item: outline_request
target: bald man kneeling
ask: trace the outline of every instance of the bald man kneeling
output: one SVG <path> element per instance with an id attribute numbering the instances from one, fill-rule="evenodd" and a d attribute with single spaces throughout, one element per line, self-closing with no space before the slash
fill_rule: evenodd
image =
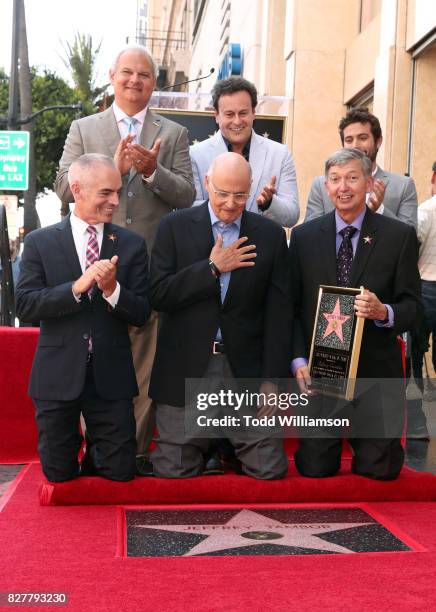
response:
<path id="1" fill-rule="evenodd" d="M 152 456 L 155 476 L 178 478 L 202 475 L 205 456 L 215 430 L 212 415 L 223 423 L 233 424 L 224 433 L 234 447 L 244 473 L 259 479 L 276 479 L 284 477 L 287 471 L 287 460 L 281 439 L 271 437 L 268 431 L 262 428 L 245 431 L 242 417 L 235 412 L 234 407 L 224 402 L 206 409 L 197 404 L 188 406 L 185 392 L 189 394 L 189 379 L 200 379 L 206 385 L 208 398 L 220 397 L 229 399 L 229 389 L 234 387 L 235 379 L 252 380 L 251 387 L 261 393 L 275 389 L 274 380 L 287 377 L 290 334 L 289 276 L 287 262 L 287 246 L 284 230 L 274 222 L 244 209 L 250 192 L 251 178 L 250 165 L 237 153 L 225 153 L 215 158 L 204 180 L 209 199 L 199 206 L 170 214 L 161 220 L 151 260 L 151 299 L 153 308 L 163 314 L 150 386 L 150 395 L 157 403 L 158 444 Z M 268 409 L 264 404 L 255 408 L 256 417 L 268 416 Z"/>

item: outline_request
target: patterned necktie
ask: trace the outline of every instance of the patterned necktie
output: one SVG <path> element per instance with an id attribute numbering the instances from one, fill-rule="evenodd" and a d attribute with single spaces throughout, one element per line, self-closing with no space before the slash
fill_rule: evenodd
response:
<path id="1" fill-rule="evenodd" d="M 351 239 L 354 234 L 357 230 L 354 226 L 347 226 L 338 232 L 342 235 L 343 239 L 338 251 L 337 258 L 337 285 L 346 287 L 348 285 L 353 258 L 353 249 Z"/>
<path id="2" fill-rule="evenodd" d="M 128 126 L 128 135 L 134 134 L 134 137 L 132 141 L 132 142 L 136 144 L 138 143 L 136 128 L 135 130 L 135 126 L 138 121 L 135 117 L 129 117 L 127 116 L 123 118 L 123 122 Z"/>
<path id="3" fill-rule="evenodd" d="M 99 248 L 98 244 L 96 228 L 93 226 L 87 226 L 87 232 L 89 233 L 87 246 L 86 250 L 86 254 L 85 269 L 89 268 L 93 264 L 99 259 Z M 88 352 L 91 353 L 93 352 L 93 347 L 91 335 L 90 334 L 88 342 Z M 91 301 L 93 286 L 87 291 L 89 299 Z"/>
<path id="4" fill-rule="evenodd" d="M 93 226 L 88 226 L 86 231 L 89 233 L 87 245 L 86 254 L 85 269 L 87 269 L 94 263 L 99 260 L 99 248 L 98 244 L 96 228 Z M 91 300 L 91 293 L 92 295 L 93 286 L 88 291 L 88 295 Z"/>

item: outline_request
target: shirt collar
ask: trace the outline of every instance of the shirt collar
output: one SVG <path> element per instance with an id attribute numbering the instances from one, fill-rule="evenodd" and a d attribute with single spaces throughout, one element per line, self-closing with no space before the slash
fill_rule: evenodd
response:
<path id="1" fill-rule="evenodd" d="M 77 232 L 82 234 L 86 234 L 88 226 L 91 225 L 95 228 L 98 235 L 102 235 L 104 230 L 104 223 L 90 224 L 79 218 L 73 211 L 70 216 L 70 221 L 73 231 L 77 231 Z"/>
<path id="2" fill-rule="evenodd" d="M 208 208 L 210 216 L 212 227 L 216 224 L 223 223 L 215 214 L 209 201 L 208 204 Z M 239 231 L 241 224 L 242 213 L 240 216 L 231 223 L 227 224 L 224 224 L 224 227 L 227 227 L 236 226 Z"/>
<path id="3" fill-rule="evenodd" d="M 124 118 L 129 116 L 114 102 L 113 105 L 113 110 L 117 123 L 120 123 Z M 139 112 L 132 116 L 142 125 L 144 123 L 145 117 L 147 112 L 148 106 L 147 106 Z"/>
<path id="4" fill-rule="evenodd" d="M 335 210 L 336 232 L 338 234 L 341 230 L 350 225 L 360 231 L 362 226 L 363 221 L 366 211 L 366 207 L 360 215 L 356 218 L 354 220 L 351 224 L 347 224 L 340 216 L 337 210 Z"/>
<path id="5" fill-rule="evenodd" d="M 248 163 L 249 159 L 251 141 L 251 134 L 250 137 L 246 144 L 244 146 L 242 153 L 243 157 L 245 158 Z M 223 139 L 229 152 L 233 152 L 233 148 L 230 142 L 223 136 L 222 137 Z"/>

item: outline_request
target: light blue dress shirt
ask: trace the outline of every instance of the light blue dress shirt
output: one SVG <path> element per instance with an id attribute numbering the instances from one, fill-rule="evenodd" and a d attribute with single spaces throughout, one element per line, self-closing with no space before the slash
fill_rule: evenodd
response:
<path id="1" fill-rule="evenodd" d="M 227 247 L 233 243 L 239 238 L 241 222 L 241 216 L 231 223 L 227 224 L 220 220 L 215 214 L 209 201 L 208 206 L 211 222 L 214 239 L 215 241 L 220 233 L 223 238 L 223 242 L 222 246 L 223 248 Z M 231 272 L 224 272 L 219 276 L 221 299 L 221 303 L 224 302 L 229 285 L 231 276 Z M 218 329 L 216 341 L 221 342 L 222 340 L 221 330 Z"/>

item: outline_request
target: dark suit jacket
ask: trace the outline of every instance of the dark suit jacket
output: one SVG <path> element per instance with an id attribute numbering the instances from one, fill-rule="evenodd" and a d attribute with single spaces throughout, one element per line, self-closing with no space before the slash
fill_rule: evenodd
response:
<path id="1" fill-rule="evenodd" d="M 396 339 L 397 334 L 413 328 L 416 319 L 420 312 L 420 283 L 417 265 L 418 251 L 416 232 L 410 225 L 373 213 L 367 208 L 351 270 L 350 287 L 363 286 L 377 295 L 381 302 L 392 305 L 394 316 L 394 328 L 378 328 L 372 320 L 365 320 L 358 372 L 358 376 L 367 378 L 402 377 L 400 352 Z M 335 215 L 334 211 L 324 216 L 299 226 L 293 230 L 290 243 L 291 286 L 295 309 L 293 358 L 300 357 L 308 358 L 317 304 L 319 284 L 336 285 L 336 234 Z M 370 245 L 364 242 L 366 236 L 372 238 Z"/>
<path id="2" fill-rule="evenodd" d="M 128 325 L 143 326 L 149 314 L 147 265 L 148 261 L 145 243 L 142 238 L 130 231 L 111 224 L 105 224 L 100 259 L 106 259 L 118 254 L 117 278 L 121 288 L 118 304 L 113 310 L 104 299 L 100 290 L 95 285 L 91 302 L 86 293 L 82 294 L 80 303 L 76 302 L 72 292 L 72 284 L 82 273 L 72 234 L 70 221 L 68 217 L 59 223 L 30 233 L 26 238 L 16 296 L 17 316 L 24 321 L 40 321 L 40 335 L 31 373 L 29 394 L 36 399 L 69 401 L 78 398 L 84 386 L 89 339 L 90 334 L 92 338 L 94 377 L 98 393 L 106 399 L 123 399 L 135 396 L 138 392 L 131 354 Z"/>
<path id="3" fill-rule="evenodd" d="M 151 300 L 153 308 L 163 313 L 150 386 L 150 396 L 159 402 L 180 406 L 185 404 L 184 389 L 185 378 L 201 378 L 208 364 L 218 327 L 221 329 L 227 356 L 235 377 L 268 379 L 287 376 L 290 343 L 289 323 L 290 319 L 289 271 L 284 230 L 275 223 L 256 214 L 244 211 L 242 216 L 240 236 L 248 236 L 248 244 L 255 244 L 257 255 L 255 266 L 233 270 L 224 303 L 221 305 L 219 284 L 211 272 L 208 262 L 214 242 L 207 202 L 200 206 L 170 214 L 161 220 L 151 260 Z"/>

